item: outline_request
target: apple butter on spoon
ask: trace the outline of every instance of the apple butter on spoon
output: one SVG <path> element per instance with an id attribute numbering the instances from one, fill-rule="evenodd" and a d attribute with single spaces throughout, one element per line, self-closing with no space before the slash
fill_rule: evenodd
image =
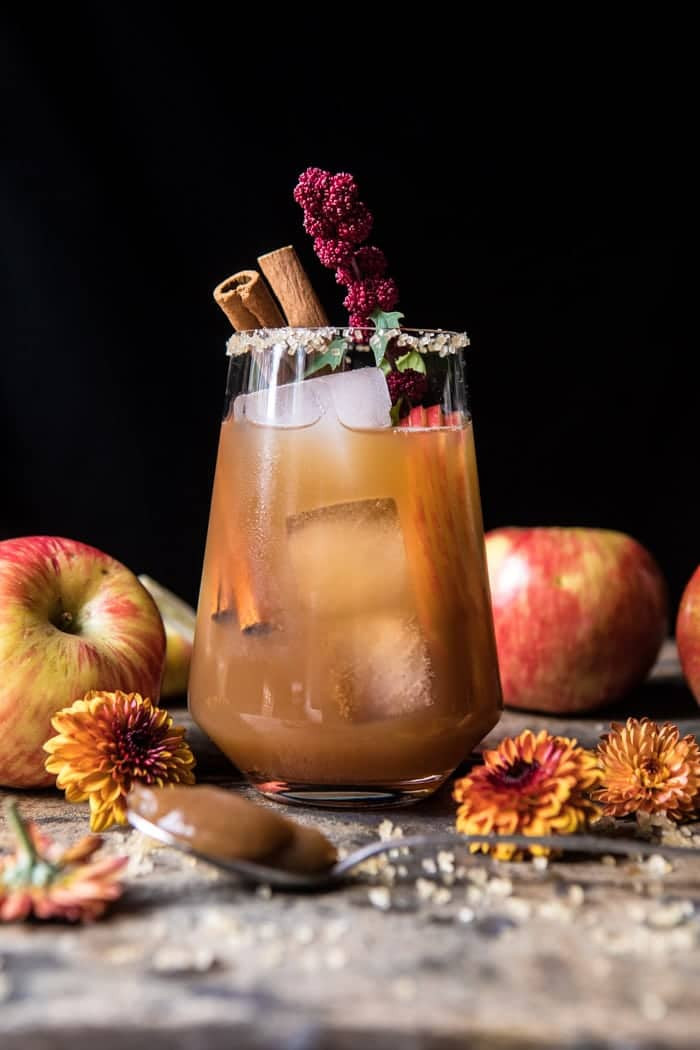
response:
<path id="1" fill-rule="evenodd" d="M 308 828 L 247 800 L 232 792 L 209 786 L 151 788 L 136 783 L 128 798 L 128 818 L 131 824 L 146 834 L 258 883 L 268 881 L 283 885 L 298 885 L 304 889 L 304 876 L 313 875 L 312 884 L 316 886 L 319 874 L 330 871 L 337 859 L 336 849 L 322 833 L 314 828 Z M 269 880 L 264 876 L 267 868 L 270 876 Z"/>
<path id="2" fill-rule="evenodd" d="M 670 857 L 691 856 L 700 852 L 698 847 L 667 846 L 634 839 L 582 834 L 541 836 L 482 834 L 443 832 L 406 836 L 399 839 L 373 841 L 338 860 L 336 849 L 320 831 L 299 824 L 229 791 L 201 785 L 153 788 L 136 784 L 128 797 L 127 817 L 132 826 L 149 836 L 208 863 L 253 885 L 265 884 L 275 889 L 298 891 L 323 891 L 345 884 L 351 872 L 371 857 L 396 850 L 421 849 L 449 846 L 468 850 L 471 844 L 511 844 L 526 848 L 537 845 L 563 852 L 650 856 L 654 854 Z"/>

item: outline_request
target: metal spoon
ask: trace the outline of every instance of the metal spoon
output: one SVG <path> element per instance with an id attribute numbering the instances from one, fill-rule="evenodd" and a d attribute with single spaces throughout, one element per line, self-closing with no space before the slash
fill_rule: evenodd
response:
<path id="1" fill-rule="evenodd" d="M 129 810 L 126 814 L 131 825 L 148 836 L 236 877 L 248 885 L 266 885 L 275 889 L 300 892 L 320 892 L 341 886 L 349 881 L 352 870 L 371 858 L 399 849 L 421 849 L 443 847 L 457 848 L 477 844 L 510 844 L 525 848 L 536 845 L 562 852 L 644 856 L 659 855 L 665 857 L 698 856 L 700 848 L 657 845 L 630 839 L 585 835 L 555 836 L 491 835 L 463 835 L 452 832 L 421 834 L 389 840 L 375 841 L 354 851 L 326 871 L 314 874 L 301 874 L 242 859 L 222 859 L 213 855 L 207 855 L 191 848 L 188 843 L 137 813 Z"/>

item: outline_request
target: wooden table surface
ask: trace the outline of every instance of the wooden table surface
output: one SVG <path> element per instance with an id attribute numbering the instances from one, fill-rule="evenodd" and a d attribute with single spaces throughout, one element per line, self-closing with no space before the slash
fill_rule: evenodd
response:
<path id="1" fill-rule="evenodd" d="M 668 869 L 662 860 L 604 863 L 599 859 L 552 862 L 542 871 L 529 864 L 499 864 L 462 856 L 400 857 L 349 888 L 315 897 L 251 891 L 168 848 L 154 848 L 138 832 L 118 829 L 105 836 L 109 852 L 130 854 L 126 895 L 105 920 L 86 928 L 43 924 L 6 926 L 0 929 L 0 1050 L 112 1050 L 117 1047 L 183 1050 L 372 1048 L 396 1050 L 426 1048 L 647 1048 L 700 1046 L 700 856 L 690 853 Z M 451 829 L 455 814 L 448 787 L 433 799 L 408 809 L 357 814 L 295 809 L 290 815 L 320 827 L 340 846 L 351 847 L 375 838 L 387 818 L 409 833 Z M 628 711 L 678 721 L 684 732 L 700 730 L 697 709 L 679 680 L 673 650 L 668 648 L 650 683 L 613 714 L 618 718 Z M 17 792 L 23 810 L 56 836 L 70 841 L 86 832 L 86 807 L 67 805 L 57 792 Z M 592 745 L 613 715 L 608 710 L 594 718 L 570 722 L 508 711 L 488 742 L 527 726 L 574 733 Z M 212 746 L 194 731 L 201 778 L 252 794 Z M 2 827 L 0 846 L 8 844 Z"/>

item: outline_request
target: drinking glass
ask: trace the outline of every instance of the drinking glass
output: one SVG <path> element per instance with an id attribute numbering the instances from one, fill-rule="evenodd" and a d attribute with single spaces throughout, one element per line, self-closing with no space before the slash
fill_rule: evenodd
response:
<path id="1" fill-rule="evenodd" d="M 229 342 L 230 363 L 200 593 L 189 694 L 192 717 L 263 794 L 280 801 L 333 806 L 388 805 L 420 798 L 434 792 L 499 719 L 501 697 L 487 575 L 475 452 L 464 374 L 465 335 L 443 331 L 328 329 L 262 330 L 236 333 Z"/>

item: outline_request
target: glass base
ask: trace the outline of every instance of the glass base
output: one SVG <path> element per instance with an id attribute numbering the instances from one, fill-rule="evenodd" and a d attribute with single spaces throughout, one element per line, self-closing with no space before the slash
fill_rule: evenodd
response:
<path id="1" fill-rule="evenodd" d="M 421 779 L 390 784 L 346 785 L 311 784 L 282 781 L 263 781 L 249 776 L 250 783 L 265 797 L 279 803 L 336 809 L 361 809 L 406 806 L 432 795 L 446 781 L 450 771 Z"/>

